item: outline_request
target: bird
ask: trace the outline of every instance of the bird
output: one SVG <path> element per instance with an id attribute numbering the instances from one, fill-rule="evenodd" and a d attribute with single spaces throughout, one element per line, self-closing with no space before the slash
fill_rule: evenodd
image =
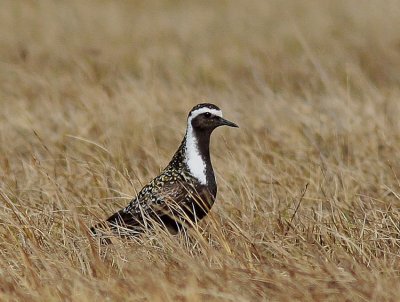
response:
<path id="1" fill-rule="evenodd" d="M 198 222 L 207 215 L 214 203 L 217 195 L 217 185 L 210 157 L 210 138 L 213 131 L 220 126 L 238 127 L 238 125 L 224 118 L 219 107 L 210 103 L 202 103 L 193 107 L 188 114 L 186 130 L 183 140 L 169 163 L 161 173 L 141 189 L 136 197 L 132 199 L 128 205 L 112 215 L 102 223 L 90 228 L 93 235 L 98 235 L 100 230 L 104 230 L 104 227 L 117 233 L 122 236 L 132 236 L 143 233 L 147 229 L 152 228 L 157 224 L 167 229 L 170 233 L 175 234 Z"/>

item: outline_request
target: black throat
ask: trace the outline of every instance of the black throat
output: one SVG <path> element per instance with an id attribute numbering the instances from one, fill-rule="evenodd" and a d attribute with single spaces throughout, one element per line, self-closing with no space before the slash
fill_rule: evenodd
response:
<path id="1" fill-rule="evenodd" d="M 211 193 L 216 194 L 216 183 L 210 155 L 210 139 L 212 130 L 200 130 L 193 128 L 193 134 L 194 138 L 197 142 L 198 151 L 204 162 L 206 166 L 206 170 L 205 170 L 207 185 Z"/>
<path id="2" fill-rule="evenodd" d="M 212 130 L 200 130 L 193 128 L 191 128 L 193 132 L 193 137 L 197 143 L 198 151 L 204 162 L 206 167 L 205 173 L 206 175 L 206 185 L 210 193 L 215 197 L 217 192 L 217 187 L 216 183 L 213 169 L 210 156 L 210 139 Z M 186 170 L 190 170 L 185 161 L 186 155 L 186 146 L 188 133 L 186 133 L 182 142 L 178 150 L 177 150 L 168 166 L 174 169 L 180 170 L 181 169 Z"/>
<path id="3" fill-rule="evenodd" d="M 202 131 L 194 129 L 193 128 L 193 133 L 194 137 L 197 141 L 197 145 L 199 153 L 204 161 L 206 165 L 206 171 L 211 170 L 211 172 L 213 171 L 211 161 L 209 147 L 210 149 L 210 142 L 211 132 L 213 131 Z"/>

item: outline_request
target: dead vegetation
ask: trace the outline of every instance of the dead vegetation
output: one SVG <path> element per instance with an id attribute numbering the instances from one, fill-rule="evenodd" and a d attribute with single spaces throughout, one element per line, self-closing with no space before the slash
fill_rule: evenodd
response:
<path id="1" fill-rule="evenodd" d="M 399 1 L 255 1 L 81 1 L 5 1 L 0 4 L 0 300 L 5 301 L 263 301 L 397 301 L 399 296 L 400 194 L 400 131 L 400 5 Z M 145 235 L 136 241 L 116 240 L 112 246 L 102 247 L 88 237 L 87 228 L 126 204 L 139 188 L 165 166 L 183 137 L 187 111 L 195 104 L 206 100 L 218 104 L 226 116 L 240 125 L 240 131 L 217 130 L 212 139 L 212 155 L 219 185 L 218 200 L 210 216 L 188 235 L 175 237 L 160 232 Z"/>

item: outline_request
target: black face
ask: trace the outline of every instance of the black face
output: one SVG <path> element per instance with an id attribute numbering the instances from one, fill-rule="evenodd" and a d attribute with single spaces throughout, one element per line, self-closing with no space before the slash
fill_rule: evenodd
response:
<path id="1" fill-rule="evenodd" d="M 236 124 L 216 115 L 213 114 L 209 112 L 205 112 L 205 113 L 200 114 L 194 118 L 193 118 L 192 122 L 191 122 L 194 129 L 202 131 L 211 131 L 220 126 L 223 126 L 238 127 Z"/>

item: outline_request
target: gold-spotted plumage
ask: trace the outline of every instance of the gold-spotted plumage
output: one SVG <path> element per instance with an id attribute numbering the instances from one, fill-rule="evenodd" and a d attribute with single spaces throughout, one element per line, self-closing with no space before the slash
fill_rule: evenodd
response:
<path id="1" fill-rule="evenodd" d="M 238 127 L 233 123 L 223 119 L 218 107 L 211 104 L 199 104 L 192 109 L 188 117 L 188 127 L 184 138 L 179 148 L 166 168 L 139 192 L 137 196 L 124 208 L 107 219 L 108 226 L 114 230 L 128 230 L 130 234 L 139 233 L 153 224 L 154 222 L 166 227 L 171 231 L 175 232 L 188 225 L 201 219 L 209 212 L 216 198 L 217 188 L 209 154 L 209 144 L 211 132 L 218 126 L 225 125 Z M 99 227 L 92 228 L 92 232 L 96 234 Z"/>

